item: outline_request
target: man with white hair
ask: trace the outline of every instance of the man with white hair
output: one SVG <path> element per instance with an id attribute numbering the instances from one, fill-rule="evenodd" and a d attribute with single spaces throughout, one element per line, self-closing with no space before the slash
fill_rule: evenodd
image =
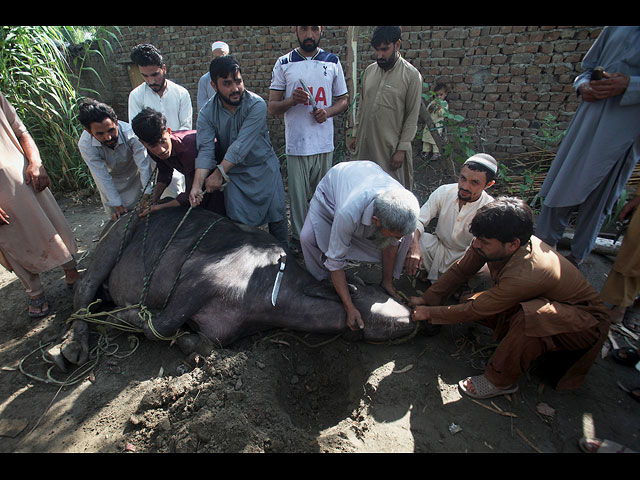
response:
<path id="1" fill-rule="evenodd" d="M 347 312 L 347 324 L 352 329 L 364 327 L 361 316 L 351 299 L 344 270 L 348 260 L 376 263 L 382 263 L 382 286 L 391 296 L 398 297 L 393 285 L 393 278 L 398 278 L 402 271 L 405 257 L 409 249 L 416 226 L 419 210 L 419 204 L 415 196 L 373 161 L 350 161 L 340 163 L 330 169 L 320 182 L 310 203 L 309 210 L 299 238 L 307 270 L 318 280 L 330 279 Z"/>
<path id="2" fill-rule="evenodd" d="M 211 84 L 211 78 L 208 70 L 206 73 L 202 75 L 198 82 L 197 105 L 198 112 L 210 98 L 212 98 L 216 93 Z M 230 50 L 229 46 L 227 43 L 220 41 L 216 41 L 211 45 L 212 59 L 229 54 Z"/>
<path id="3" fill-rule="evenodd" d="M 457 183 L 442 185 L 433 192 L 420 210 L 419 220 L 411 248 L 406 260 L 406 270 L 409 275 L 415 275 L 422 267 L 426 272 L 426 279 L 431 282 L 435 281 L 463 256 L 473 240 L 473 236 L 468 229 L 478 209 L 494 199 L 485 191 L 494 184 L 497 171 L 497 162 L 491 155 L 480 153 L 469 157 L 464 163 Z M 425 233 L 425 227 L 437 217 L 437 225 L 433 234 Z"/>

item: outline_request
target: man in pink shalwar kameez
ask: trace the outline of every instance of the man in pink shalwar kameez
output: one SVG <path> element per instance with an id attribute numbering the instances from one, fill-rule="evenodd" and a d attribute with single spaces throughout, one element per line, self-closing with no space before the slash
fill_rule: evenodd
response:
<path id="1" fill-rule="evenodd" d="M 78 274 L 73 254 L 77 253 L 77 245 L 68 223 L 48 187 L 49 179 L 41 160 L 37 147 L 11 104 L 0 93 L 0 264 L 17 275 L 30 297 L 29 306 L 29 317 L 39 317 L 47 315 L 50 309 L 45 297 L 39 274 L 61 265 L 66 275 L 65 282 L 70 286 L 77 280 Z"/>

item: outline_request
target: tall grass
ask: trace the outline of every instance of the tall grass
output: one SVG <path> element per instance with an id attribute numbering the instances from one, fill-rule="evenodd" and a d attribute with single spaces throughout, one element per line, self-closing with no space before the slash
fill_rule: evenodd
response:
<path id="1" fill-rule="evenodd" d="M 77 105 L 80 98 L 80 78 L 83 73 L 96 71 L 83 65 L 90 55 L 102 55 L 106 48 L 110 48 L 110 41 L 117 40 L 117 35 L 111 30 L 100 27 L 101 32 L 88 32 L 99 39 L 97 49 L 91 46 L 96 42 L 84 41 L 78 44 L 70 43 L 80 38 L 84 39 L 87 30 L 79 27 L 32 26 L 0 26 L 0 90 L 16 110 L 36 142 L 55 190 L 76 190 L 93 186 L 92 178 L 78 151 L 77 142 L 82 131 L 82 127 L 77 120 Z M 74 48 L 72 57 L 69 46 Z"/>

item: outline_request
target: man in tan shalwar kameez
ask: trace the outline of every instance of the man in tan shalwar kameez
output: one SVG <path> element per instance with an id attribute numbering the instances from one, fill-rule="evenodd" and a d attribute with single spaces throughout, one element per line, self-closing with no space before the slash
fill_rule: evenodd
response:
<path id="1" fill-rule="evenodd" d="M 356 122 L 352 134 L 350 148 L 355 148 L 354 160 L 370 160 L 375 162 L 407 189 L 412 191 L 413 183 L 413 164 L 412 143 L 417 131 L 417 125 L 422 99 L 422 77 L 418 70 L 399 55 L 401 27 L 376 27 L 371 41 L 377 61 L 366 68 L 361 82 L 360 101 Z"/>
<path id="2" fill-rule="evenodd" d="M 69 225 L 48 187 L 49 179 L 43 166 L 37 147 L 11 104 L 0 93 L 0 264 L 18 276 L 30 297 L 29 316 L 40 317 L 49 313 L 49 306 L 46 301 L 39 274 L 61 265 L 66 275 L 65 282 L 70 286 L 77 280 L 78 274 L 73 254 L 77 253 L 77 246 Z"/>
<path id="3" fill-rule="evenodd" d="M 450 324 L 474 321 L 492 328 L 499 343 L 483 375 L 468 378 L 460 381 L 459 386 L 466 394 L 478 398 L 487 398 L 516 391 L 518 379 L 538 357 L 547 352 L 558 351 L 573 351 L 579 357 L 556 384 L 557 389 L 571 389 L 580 387 L 588 370 L 596 358 L 607 335 L 609 324 L 609 314 L 598 294 L 575 266 L 549 246 L 533 235 L 533 213 L 521 199 L 501 197 L 481 208 L 474 218 L 470 229 L 474 236 L 471 249 L 420 297 L 412 297 L 411 302 L 415 305 L 414 320 L 423 320 L 433 324 Z M 458 305 L 445 306 L 444 302 L 461 284 L 477 272 L 486 262 L 495 286 L 485 291 L 477 293 Z"/>
<path id="4" fill-rule="evenodd" d="M 620 212 L 619 217 L 622 221 L 627 215 L 632 215 L 614 264 L 601 290 L 601 299 L 613 305 L 612 320 L 618 323 L 623 319 L 626 309 L 634 303 L 640 292 L 640 193 L 639 190 L 633 199 L 626 204 Z"/>

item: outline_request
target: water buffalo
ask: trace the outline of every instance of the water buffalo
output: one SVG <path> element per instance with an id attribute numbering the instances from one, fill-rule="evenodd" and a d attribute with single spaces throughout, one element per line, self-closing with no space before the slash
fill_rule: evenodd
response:
<path id="1" fill-rule="evenodd" d="M 332 334 L 348 330 L 344 308 L 334 291 L 323 291 L 325 284 L 317 281 L 290 256 L 286 257 L 284 250 L 272 236 L 257 228 L 240 226 L 223 217 L 203 209 L 168 208 L 151 214 L 148 222 L 133 214 L 120 218 L 102 238 L 96 248 L 89 266 L 75 287 L 74 310 L 86 308 L 103 289 L 118 308 L 142 303 L 152 314 L 150 323 L 140 318 L 138 308 L 130 309 L 119 316 L 143 329 L 146 336 L 153 339 L 170 337 L 186 324 L 196 337 L 203 336 L 215 344 L 224 347 L 244 336 L 274 328 L 285 328 L 296 331 Z M 413 331 L 415 324 L 410 321 L 410 309 L 389 297 L 380 286 L 360 286 L 353 295 L 354 302 L 361 312 L 365 323 L 361 336 L 366 340 L 383 341 L 405 336 Z M 88 358 L 88 326 L 85 320 L 74 320 L 59 348 L 70 363 L 82 364 Z M 272 297 L 282 258 L 285 266 L 274 307 Z M 179 340 L 187 342 L 187 335 Z"/>

